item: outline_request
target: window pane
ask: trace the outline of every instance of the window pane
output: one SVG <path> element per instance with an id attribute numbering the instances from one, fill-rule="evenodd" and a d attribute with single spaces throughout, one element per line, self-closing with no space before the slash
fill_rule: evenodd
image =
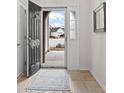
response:
<path id="1" fill-rule="evenodd" d="M 76 37 L 76 24 L 75 11 L 71 11 L 70 14 L 70 39 L 75 39 Z"/>

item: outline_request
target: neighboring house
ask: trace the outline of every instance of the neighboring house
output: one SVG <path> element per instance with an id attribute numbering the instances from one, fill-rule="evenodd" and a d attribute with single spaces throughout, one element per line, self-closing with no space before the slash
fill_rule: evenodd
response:
<path id="1" fill-rule="evenodd" d="M 60 27 L 52 27 L 50 30 L 50 36 L 53 37 L 58 38 L 62 36 L 64 36 L 64 28 Z"/>

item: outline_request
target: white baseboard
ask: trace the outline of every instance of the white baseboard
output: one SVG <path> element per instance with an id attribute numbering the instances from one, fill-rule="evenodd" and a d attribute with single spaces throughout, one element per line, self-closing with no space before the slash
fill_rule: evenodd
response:
<path id="1" fill-rule="evenodd" d="M 102 82 L 97 75 L 97 74 L 90 70 L 90 72 L 94 77 L 97 81 L 104 91 L 106 91 L 106 87 L 105 86 Z"/>

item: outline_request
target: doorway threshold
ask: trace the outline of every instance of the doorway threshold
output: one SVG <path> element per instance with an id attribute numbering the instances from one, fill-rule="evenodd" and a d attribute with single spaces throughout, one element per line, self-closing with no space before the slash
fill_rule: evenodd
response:
<path id="1" fill-rule="evenodd" d="M 41 67 L 41 69 L 67 69 L 67 67 Z"/>

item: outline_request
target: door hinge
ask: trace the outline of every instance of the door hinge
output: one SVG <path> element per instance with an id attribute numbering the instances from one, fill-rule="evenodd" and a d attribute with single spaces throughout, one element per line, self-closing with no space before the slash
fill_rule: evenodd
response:
<path id="1" fill-rule="evenodd" d="M 24 10 L 24 11 L 26 15 L 26 10 Z"/>
<path id="2" fill-rule="evenodd" d="M 25 60 L 24 65 L 27 65 L 27 62 Z"/>
<path id="3" fill-rule="evenodd" d="M 27 40 L 27 36 L 25 34 L 24 39 Z"/>

